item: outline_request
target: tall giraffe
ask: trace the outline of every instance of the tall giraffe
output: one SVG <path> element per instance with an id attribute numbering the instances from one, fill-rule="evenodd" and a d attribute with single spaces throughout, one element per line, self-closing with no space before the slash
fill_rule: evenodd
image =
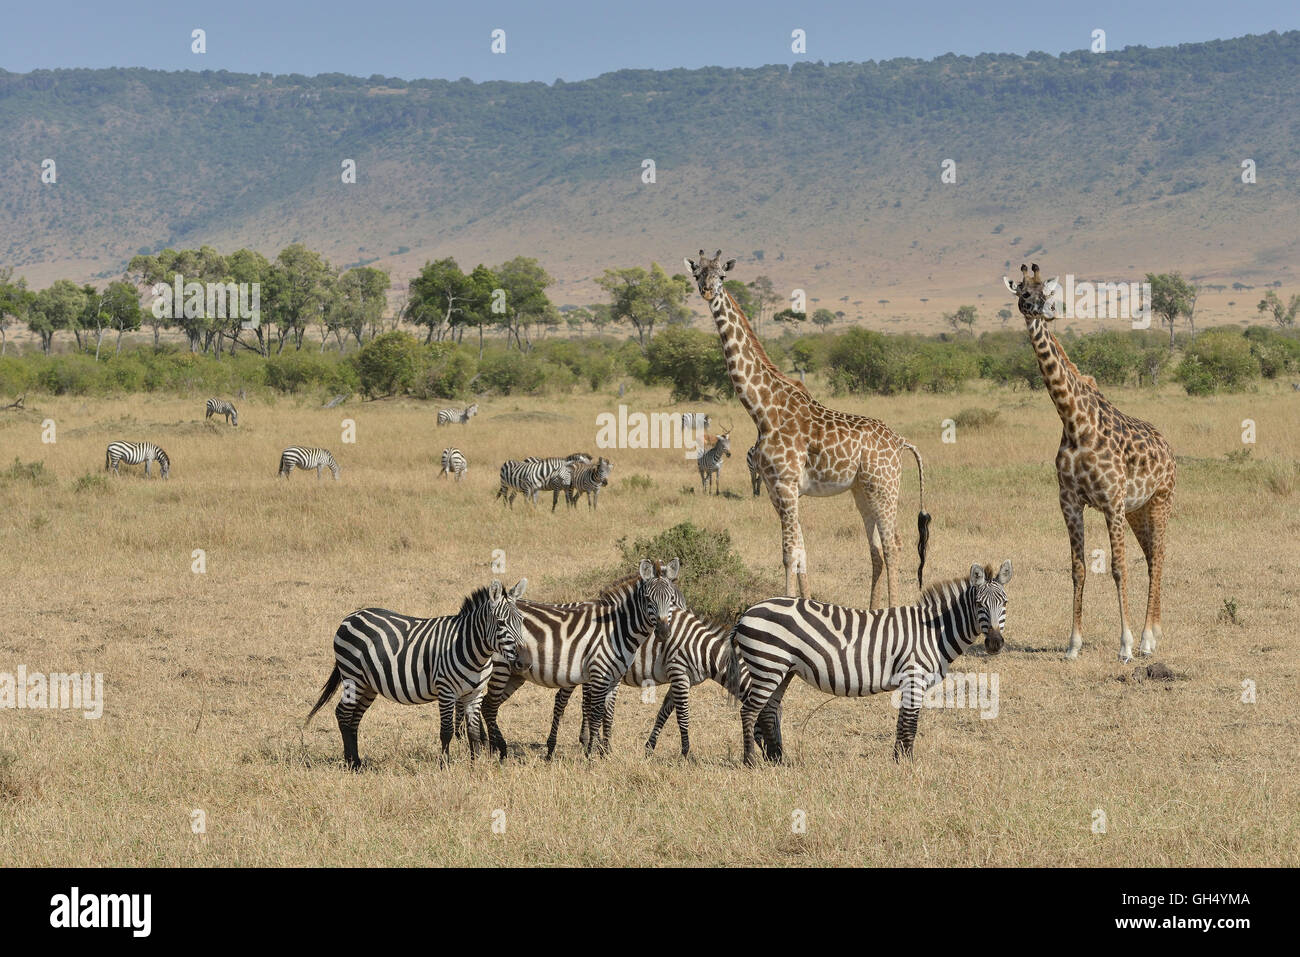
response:
<path id="1" fill-rule="evenodd" d="M 827 498 L 850 489 L 865 526 L 872 564 L 869 607 L 876 607 L 880 575 L 884 568 L 889 606 L 899 605 L 898 560 L 902 544 L 896 521 L 904 448 L 912 453 L 918 465 L 921 501 L 918 517 L 918 584 L 923 578 L 930 519 L 923 507 L 924 477 L 920 451 L 878 420 L 828 409 L 812 399 L 805 386 L 782 375 L 767 356 L 746 317 L 722 283 L 736 260 L 721 261 L 721 249 L 709 260 L 701 249 L 698 261 L 684 260 L 712 314 L 720 336 L 731 381 L 740 400 L 758 428 L 756 463 L 780 519 L 787 594 L 810 598 L 807 558 L 798 511 L 800 494 Z"/>
<path id="2" fill-rule="evenodd" d="M 1131 661 L 1133 641 L 1128 612 L 1125 518 L 1132 527 L 1145 556 L 1149 575 L 1148 603 L 1140 648 L 1142 655 L 1152 655 L 1161 636 L 1161 578 L 1165 554 L 1166 530 L 1175 487 L 1176 464 L 1168 442 L 1151 424 L 1122 413 L 1102 395 L 1094 378 L 1081 374 L 1045 323 L 1055 318 L 1057 279 L 1044 283 L 1036 263 L 1031 272 L 1022 264 L 1019 284 L 1004 277 L 1005 286 L 1017 297 L 1019 310 L 1024 317 L 1043 378 L 1064 427 L 1056 459 L 1060 503 L 1072 550 L 1073 622 L 1066 658 L 1076 658 L 1082 646 L 1081 615 L 1086 567 L 1084 545 L 1084 507 L 1091 506 L 1104 514 L 1111 546 L 1111 569 L 1118 593 L 1121 627 L 1119 659 Z"/>

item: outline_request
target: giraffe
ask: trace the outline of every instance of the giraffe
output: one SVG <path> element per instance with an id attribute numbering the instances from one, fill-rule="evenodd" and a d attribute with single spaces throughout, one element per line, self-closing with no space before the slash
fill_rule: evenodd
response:
<path id="1" fill-rule="evenodd" d="M 713 316 L 721 341 L 730 379 L 741 402 L 758 428 L 756 464 L 780 520 L 787 595 L 809 598 L 808 565 L 798 508 L 801 494 L 824 498 L 850 490 L 866 529 L 872 565 L 869 607 L 876 607 L 881 573 L 884 569 L 889 606 L 899 604 L 898 564 L 902 543 L 896 526 L 903 450 L 909 450 L 917 461 L 921 502 L 918 517 L 918 583 L 922 582 L 931 517 L 923 508 L 924 482 L 922 459 L 917 448 L 876 419 L 828 409 L 813 399 L 804 384 L 784 376 L 768 358 L 744 313 L 722 283 L 736 260 L 721 261 L 721 249 L 709 260 L 701 249 L 698 261 L 684 260 Z"/>
<path id="2" fill-rule="evenodd" d="M 1037 263 L 1030 272 L 1022 263 L 1019 284 L 1004 277 L 1005 286 L 1017 297 L 1019 310 L 1024 317 L 1043 378 L 1064 427 L 1056 461 L 1060 505 L 1072 547 L 1073 623 L 1066 658 L 1076 658 L 1082 646 L 1081 613 L 1086 570 L 1084 544 L 1084 508 L 1091 505 L 1105 516 L 1111 548 L 1111 568 L 1118 594 L 1121 630 L 1119 657 L 1122 662 L 1132 660 L 1133 637 L 1129 622 L 1124 520 L 1131 526 L 1146 557 L 1149 579 L 1147 608 L 1140 649 L 1142 655 L 1151 655 L 1161 637 L 1161 578 L 1165 554 L 1166 530 L 1174 493 L 1176 465 L 1169 443 L 1151 424 L 1122 413 L 1102 395 L 1095 380 L 1079 371 L 1045 323 L 1055 319 L 1057 280 L 1043 281 Z"/>

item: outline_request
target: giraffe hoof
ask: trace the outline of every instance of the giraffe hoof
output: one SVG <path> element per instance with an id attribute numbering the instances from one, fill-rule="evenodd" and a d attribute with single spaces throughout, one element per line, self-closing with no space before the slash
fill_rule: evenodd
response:
<path id="1" fill-rule="evenodd" d="M 1064 656 L 1066 660 L 1073 660 L 1077 659 L 1080 649 L 1073 647 L 1067 649 Z"/>

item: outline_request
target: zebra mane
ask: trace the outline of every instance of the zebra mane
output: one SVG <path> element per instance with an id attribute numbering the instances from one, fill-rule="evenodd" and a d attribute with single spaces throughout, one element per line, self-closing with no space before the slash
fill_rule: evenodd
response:
<path id="1" fill-rule="evenodd" d="M 619 597 L 619 594 L 630 585 L 634 587 L 640 576 L 639 570 L 617 580 L 604 588 L 599 592 L 594 601 L 607 601 Z"/>
<path id="2" fill-rule="evenodd" d="M 950 595 L 951 591 L 954 587 L 959 592 L 964 590 L 969 584 L 969 575 L 964 575 L 933 583 L 923 590 L 919 604 L 923 606 L 930 603 L 937 602 L 946 603 L 951 600 Z M 991 565 L 986 564 L 984 568 L 986 579 L 992 579 L 998 573 Z"/>
<path id="3" fill-rule="evenodd" d="M 461 617 L 466 617 L 470 616 L 481 607 L 487 604 L 489 600 L 488 595 L 489 590 L 487 586 L 479 586 L 465 598 L 457 615 Z"/>

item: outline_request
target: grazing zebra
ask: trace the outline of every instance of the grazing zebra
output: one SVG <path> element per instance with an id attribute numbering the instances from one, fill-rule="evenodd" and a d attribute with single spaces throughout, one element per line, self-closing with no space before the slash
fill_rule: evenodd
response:
<path id="1" fill-rule="evenodd" d="M 150 463 L 156 460 L 159 464 L 161 478 L 167 479 L 170 469 L 170 459 L 163 449 L 152 443 L 146 442 L 132 442 L 114 441 L 107 446 L 105 468 L 115 474 L 119 472 L 119 463 L 124 462 L 130 465 L 143 463 L 145 476 L 150 475 Z"/>
<path id="2" fill-rule="evenodd" d="M 536 505 L 538 491 L 545 489 L 553 490 L 553 512 L 558 499 L 559 491 L 568 489 L 571 485 L 575 463 L 584 464 L 591 459 L 581 452 L 567 458 L 554 458 L 544 459 L 530 457 L 522 461 L 510 460 L 503 464 L 500 471 L 500 484 L 496 497 L 502 499 L 512 508 L 516 494 L 522 492 L 529 501 Z"/>
<path id="3" fill-rule="evenodd" d="M 442 761 L 448 756 L 456 705 L 462 703 L 469 721 L 471 758 L 476 757 L 480 726 L 479 702 L 492 671 L 493 655 L 498 654 L 513 666 L 522 666 L 518 647 L 522 624 L 516 600 L 523 594 L 528 580 L 522 579 L 507 593 L 497 579 L 470 594 L 455 615 L 427 619 L 405 616 L 382 608 L 367 608 L 345 617 L 334 637 L 335 664 L 304 727 L 342 684 L 344 692 L 335 711 L 343 742 L 345 763 L 352 769 L 360 767 L 357 739 L 359 722 L 378 695 L 401 704 L 439 703 Z"/>
<path id="4" fill-rule="evenodd" d="M 594 743 L 599 754 L 607 751 L 612 733 L 614 700 L 617 688 L 639 647 L 654 634 L 667 636 L 675 613 L 685 605 L 675 583 L 681 562 L 676 558 L 667 563 L 644 558 L 635 573 L 614 583 L 593 600 L 566 604 L 545 604 L 525 601 L 518 604 L 523 620 L 520 657 L 530 664 L 513 669 L 499 655 L 495 660 L 482 712 L 493 748 L 504 761 L 508 747 L 496 720 L 500 707 L 527 679 L 549 688 L 569 688 L 584 684 L 583 712 L 591 732 L 585 747 L 589 756 Z M 555 731 L 548 740 L 548 759 L 555 749 Z"/>
<path id="5" fill-rule="evenodd" d="M 923 691 L 944 679 L 953 660 L 983 636 L 987 653 L 996 655 L 1002 648 L 1007 597 L 1004 586 L 1012 577 L 1012 562 L 1007 559 L 994 577 L 991 566 L 972 565 L 969 576 L 928 586 L 917 605 L 866 611 L 806 599 L 774 598 L 747 608 L 732 630 L 728 677 L 734 686 L 742 663 L 748 667 L 751 683 L 741 709 L 745 764 L 756 764 L 754 729 L 756 719 L 763 717 L 764 756 L 781 761 L 780 703 L 787 687 L 796 674 L 828 695 L 861 696 L 902 688 L 903 698 L 897 724 L 894 757 L 911 756 Z"/>
<path id="6" fill-rule="evenodd" d="M 551 490 L 553 494 L 552 512 L 555 511 L 560 493 L 564 492 L 567 502 L 576 468 L 591 462 L 591 456 L 580 452 L 571 454 L 564 458 L 544 458 L 530 457 L 523 460 L 528 464 L 539 464 L 550 471 L 549 476 L 540 487 L 540 490 Z"/>
<path id="7" fill-rule="evenodd" d="M 697 464 L 702 483 L 704 494 L 708 494 L 709 486 L 712 481 L 715 493 L 720 495 L 720 472 L 723 457 L 731 457 L 729 431 L 716 437 L 716 442 L 711 448 L 702 450 L 697 453 Z"/>
<path id="8" fill-rule="evenodd" d="M 574 466 L 572 482 L 566 494 L 566 500 L 569 505 L 576 508 L 579 496 L 586 493 L 589 508 L 596 509 L 600 489 L 608 485 L 609 476 L 613 463 L 601 456 L 595 463 L 585 463 Z"/>
<path id="9" fill-rule="evenodd" d="M 755 497 L 760 495 L 763 483 L 760 471 L 758 467 L 758 442 L 747 451 L 746 460 L 751 477 L 752 491 Z"/>
<path id="10" fill-rule="evenodd" d="M 457 482 L 463 480 L 468 468 L 467 460 L 462 451 L 457 448 L 451 447 L 443 450 L 441 454 L 441 470 L 439 475 L 446 474 L 449 479 L 454 472 Z"/>
<path id="11" fill-rule="evenodd" d="M 236 409 L 229 401 L 214 397 L 207 400 L 205 406 L 205 420 L 215 414 L 224 416 L 228 425 L 238 426 L 238 414 Z"/>
<path id="12" fill-rule="evenodd" d="M 468 424 L 470 418 L 478 413 L 478 404 L 474 403 L 464 409 L 441 409 L 437 415 L 437 425 L 440 426 L 453 423 Z"/>
<path id="13" fill-rule="evenodd" d="M 319 481 L 322 477 L 322 468 L 331 469 L 335 482 L 339 479 L 340 469 L 331 453 L 327 449 L 300 447 L 295 446 L 284 450 L 280 458 L 279 473 L 287 478 L 295 467 L 306 470 L 316 468 Z"/>
<path id="14" fill-rule="evenodd" d="M 710 679 L 715 680 L 735 696 L 743 699 L 748 695 L 750 683 L 747 668 L 741 662 L 736 684 L 727 686 L 730 641 L 728 629 L 711 626 L 683 607 L 673 617 L 667 638 L 655 636 L 637 650 L 622 683 L 640 689 L 649 686 L 668 685 L 669 689 L 658 712 L 653 729 L 645 745 L 647 753 L 654 751 L 660 732 L 668 719 L 676 710 L 683 758 L 689 755 L 689 688 Z M 557 692 L 553 712 L 553 724 L 549 741 L 557 739 L 560 720 L 574 689 L 561 687 Z M 580 742 L 587 746 L 589 735 L 585 706 Z"/>
<path id="15" fill-rule="evenodd" d="M 682 413 L 681 417 L 682 425 L 684 431 L 689 431 L 693 429 L 708 429 L 710 422 L 710 415 L 702 413 Z"/>

